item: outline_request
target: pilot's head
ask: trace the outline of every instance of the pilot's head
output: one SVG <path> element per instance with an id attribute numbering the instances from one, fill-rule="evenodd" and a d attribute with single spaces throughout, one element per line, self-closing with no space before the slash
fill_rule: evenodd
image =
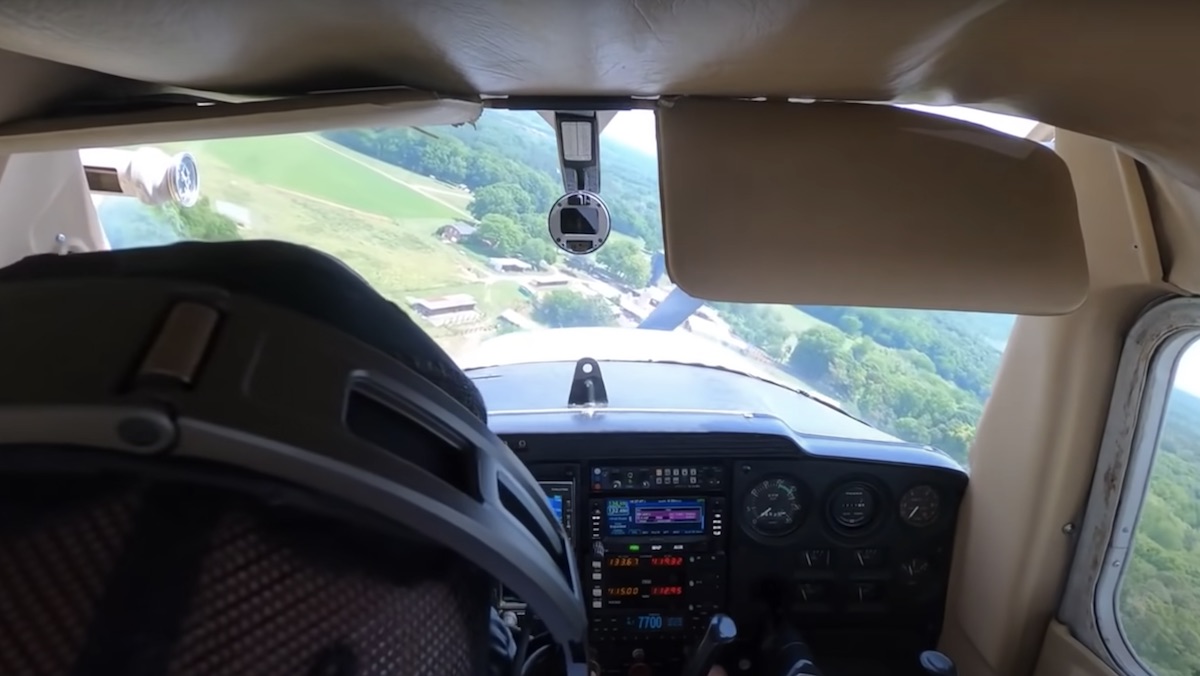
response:
<path id="1" fill-rule="evenodd" d="M 570 548 L 531 476 L 484 425 L 484 405 L 472 383 L 412 321 L 340 264 L 304 248 L 264 241 L 31 258 L 0 272 L 0 514 L 0 674 L 98 674 L 370 676 L 392 674 L 488 674 L 511 649 L 491 639 L 492 593 L 499 582 L 524 598 L 551 633 L 530 637 L 523 654 L 539 653 L 582 670 L 585 621 Z"/>

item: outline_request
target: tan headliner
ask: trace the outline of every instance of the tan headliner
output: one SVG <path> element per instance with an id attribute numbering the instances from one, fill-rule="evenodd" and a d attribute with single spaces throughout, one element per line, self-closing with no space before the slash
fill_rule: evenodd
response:
<path id="1" fill-rule="evenodd" d="M 0 121 L 41 117 L 64 103 L 152 94 L 169 85 L 245 94 L 301 95 L 314 90 L 375 86 L 408 86 L 448 96 L 507 95 L 595 96 L 656 95 L 761 96 L 961 104 L 1022 116 L 1117 143 L 1152 169 L 1151 199 L 1167 268 L 1168 279 L 1182 288 L 1200 293 L 1200 274 L 1191 273 L 1200 238 L 1191 226 L 1200 211 L 1200 97 L 1193 92 L 1200 61 L 1185 57 L 1200 26 L 1200 4 L 1164 0 L 1127 3 L 1080 0 L 982 0 L 954 3 L 930 0 L 862 5 L 836 0 L 634 0 L 571 4 L 554 0 L 359 0 L 351 12 L 334 0 L 214 0 L 198 3 L 139 0 L 81 3 L 70 0 L 14 0 L 0 5 Z M 230 124 L 230 135 L 267 132 L 270 121 Z M 20 148 L 0 138 L 0 150 Z"/>
<path id="2" fill-rule="evenodd" d="M 973 104 L 1119 142 L 1190 184 L 1200 187 L 1200 97 L 1189 93 L 1200 63 L 1184 57 L 1200 24 L 1200 5 L 1176 2 L 1106 3 L 1071 0 L 945 2 L 937 0 L 871 4 L 871 10 L 839 0 L 633 0 L 587 4 L 537 0 L 491 2 L 484 0 L 361 0 L 352 11 L 332 0 L 295 3 L 278 0 L 215 0 L 199 4 L 162 0 L 80 3 L 69 0 L 15 0 L 0 4 L 0 49 L 145 82 L 245 93 L 291 93 L 352 86 L 411 86 L 448 94 L 777 96 Z M 0 86 L 5 113 L 33 113 L 47 98 L 45 73 L 35 80 L 13 76 Z M 117 80 L 76 75 L 58 86 L 77 97 L 89 89 L 117 90 Z"/>

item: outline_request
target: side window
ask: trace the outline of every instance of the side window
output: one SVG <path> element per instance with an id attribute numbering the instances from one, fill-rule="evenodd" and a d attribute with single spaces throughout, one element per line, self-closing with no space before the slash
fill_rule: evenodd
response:
<path id="1" fill-rule="evenodd" d="M 1134 528 L 1130 551 L 1117 589 L 1116 614 L 1125 642 L 1145 668 L 1158 676 L 1193 676 L 1200 673 L 1200 343 L 1193 342 L 1182 351 L 1170 385 L 1149 470 L 1149 478 Z"/>
<path id="2" fill-rule="evenodd" d="M 1200 676 L 1200 298 L 1176 298 L 1148 308 L 1131 329 L 1121 354 L 1105 429 L 1082 522 L 1065 525 L 1062 532 L 1076 537 L 1076 550 L 1057 618 L 1069 628 L 1073 637 L 1116 672 L 1130 676 Z"/>

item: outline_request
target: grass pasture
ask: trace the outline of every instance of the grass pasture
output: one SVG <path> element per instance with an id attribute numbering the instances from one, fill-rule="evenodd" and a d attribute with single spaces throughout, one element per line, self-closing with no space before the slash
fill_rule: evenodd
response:
<path id="1" fill-rule="evenodd" d="M 446 203 L 465 212 L 472 199 L 471 193 L 433 178 L 427 177 L 334 143 L 317 135 L 309 136 L 313 143 L 323 146 L 346 157 L 354 159 L 365 165 L 411 186 L 418 192 L 426 191 Z"/>
<path id="2" fill-rule="evenodd" d="M 461 217 L 460 213 L 345 155 L 339 153 L 304 134 L 193 142 L 184 146 L 199 156 L 207 158 L 211 161 L 199 165 L 203 182 L 220 167 L 208 167 L 214 159 L 227 170 L 236 167 L 236 173 L 248 180 L 293 191 L 363 211 L 395 219 L 434 218 L 449 220 Z"/>
<path id="3" fill-rule="evenodd" d="M 170 153 L 185 149 L 195 154 L 200 168 L 203 193 L 215 200 L 227 201 L 246 208 L 252 215 L 251 227 L 242 231 L 243 238 L 277 239 L 310 246 L 338 257 L 371 282 L 381 293 L 402 306 L 407 295 L 442 295 L 472 280 L 473 258 L 455 246 L 443 243 L 434 236 L 436 229 L 455 218 L 446 208 L 299 135 L 164 145 Z M 304 181 L 320 177 L 304 171 L 339 173 L 339 180 L 325 184 L 322 194 L 314 190 L 305 195 Z M 349 185 L 372 185 L 374 179 L 384 182 L 378 194 L 365 196 L 361 191 L 346 189 L 338 192 L 332 188 Z M 273 160 L 254 155 L 259 152 L 277 152 Z"/>

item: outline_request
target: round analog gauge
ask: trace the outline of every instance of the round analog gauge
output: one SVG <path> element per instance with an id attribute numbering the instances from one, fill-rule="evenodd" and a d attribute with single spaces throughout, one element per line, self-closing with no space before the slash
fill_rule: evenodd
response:
<path id="1" fill-rule="evenodd" d="M 864 482 L 852 482 L 841 486 L 835 490 L 830 500 L 829 507 L 830 517 L 838 529 L 848 531 L 857 531 L 867 526 L 874 520 L 878 507 L 877 495 L 873 488 Z"/>
<path id="2" fill-rule="evenodd" d="M 933 487 L 926 485 L 919 485 L 910 489 L 902 496 L 899 504 L 900 516 L 904 523 L 916 527 L 925 527 L 935 522 L 940 514 L 940 495 Z"/>
<path id="3" fill-rule="evenodd" d="M 801 494 L 799 486 L 793 481 L 787 478 L 769 478 L 755 485 L 746 495 L 743 508 L 745 523 L 756 533 L 770 537 L 778 537 L 792 532 L 799 526 L 802 514 Z"/>
<path id="4" fill-rule="evenodd" d="M 931 565 L 929 561 L 922 557 L 914 557 L 902 563 L 900 567 L 901 579 L 908 584 L 915 584 L 919 582 L 928 575 L 931 569 Z"/>

